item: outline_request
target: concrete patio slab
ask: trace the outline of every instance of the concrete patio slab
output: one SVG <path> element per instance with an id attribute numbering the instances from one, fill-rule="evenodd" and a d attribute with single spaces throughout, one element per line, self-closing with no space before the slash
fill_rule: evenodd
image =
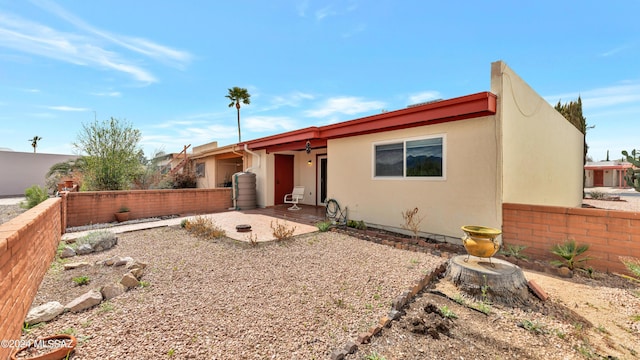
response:
<path id="1" fill-rule="evenodd" d="M 259 242 L 275 241 L 271 224 L 275 227 L 276 223 L 287 226 L 288 228 L 295 227 L 294 235 L 298 235 L 318 231 L 317 227 L 288 220 L 284 220 L 269 216 L 257 214 L 248 214 L 237 211 L 226 212 L 200 215 L 200 216 L 210 218 L 214 224 L 225 230 L 227 237 L 241 241 L 249 242 L 252 238 Z M 62 238 L 63 240 L 79 238 L 93 231 L 102 230 L 107 230 L 117 233 L 121 233 L 148 229 L 166 226 L 178 226 L 185 219 L 192 219 L 196 216 L 190 216 L 150 222 L 136 223 L 121 225 L 115 225 L 107 228 L 67 233 L 63 234 Z M 238 232 L 235 226 L 245 224 L 251 226 L 251 232 Z"/>

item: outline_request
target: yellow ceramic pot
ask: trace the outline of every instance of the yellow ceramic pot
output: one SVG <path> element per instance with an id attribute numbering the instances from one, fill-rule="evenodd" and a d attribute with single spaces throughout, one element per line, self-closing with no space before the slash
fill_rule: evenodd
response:
<path id="1" fill-rule="evenodd" d="M 460 228 L 466 233 L 462 238 L 463 244 L 468 254 L 479 257 L 489 258 L 497 253 L 502 243 L 496 238 L 502 233 L 498 229 L 480 226 L 465 225 Z"/>

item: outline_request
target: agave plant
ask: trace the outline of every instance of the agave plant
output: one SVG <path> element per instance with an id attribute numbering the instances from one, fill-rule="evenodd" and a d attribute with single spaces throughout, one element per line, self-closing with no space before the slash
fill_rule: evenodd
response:
<path id="1" fill-rule="evenodd" d="M 582 244 L 578 245 L 574 239 L 570 239 L 562 244 L 557 244 L 552 247 L 551 250 L 552 253 L 564 259 L 563 261 L 557 261 L 559 260 L 552 261 L 552 264 L 559 266 L 565 265 L 572 271 L 578 264 L 586 261 L 592 259 L 591 257 L 582 257 L 578 259 L 579 256 L 586 252 L 589 248 L 589 244 Z"/>

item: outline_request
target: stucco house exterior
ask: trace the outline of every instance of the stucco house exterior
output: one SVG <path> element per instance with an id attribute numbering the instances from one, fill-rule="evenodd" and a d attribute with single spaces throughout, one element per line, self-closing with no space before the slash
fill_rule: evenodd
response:
<path id="1" fill-rule="evenodd" d="M 323 205 L 327 199 L 336 199 L 342 208 L 347 207 L 349 219 L 362 220 L 370 226 L 401 231 L 402 212 L 417 207 L 424 220 L 421 224 L 421 232 L 459 241 L 462 225 L 479 225 L 502 228 L 502 203 L 578 207 L 582 200 L 583 135 L 502 61 L 492 63 L 490 90 L 324 126 L 306 128 L 253 140 L 231 146 L 226 149 L 209 149 L 218 156 L 232 157 L 245 168 L 256 174 L 256 193 L 258 206 L 265 207 L 283 203 L 284 195 L 297 186 L 305 186 L 305 196 L 300 204 Z M 221 173 L 217 169 L 214 178 L 203 179 L 198 185 L 220 185 Z"/>
<path id="2" fill-rule="evenodd" d="M 592 187 L 608 187 L 629 188 L 624 178 L 628 169 L 633 167 L 631 163 L 624 161 L 600 161 L 596 162 L 587 162 L 584 167 L 585 171 L 585 187 L 589 188 Z"/>

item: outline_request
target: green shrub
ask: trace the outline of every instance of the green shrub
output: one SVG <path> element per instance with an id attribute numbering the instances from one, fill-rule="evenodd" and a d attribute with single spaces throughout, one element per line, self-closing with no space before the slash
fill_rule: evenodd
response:
<path id="1" fill-rule="evenodd" d="M 77 276 L 79 277 L 75 277 L 71 280 L 79 286 L 85 285 L 89 283 L 90 282 L 90 278 L 87 276 Z"/>
<path id="2" fill-rule="evenodd" d="M 207 240 L 211 240 L 218 239 L 223 237 L 227 234 L 223 229 L 216 225 L 214 223 L 211 218 L 204 217 L 200 216 L 196 216 L 194 219 L 186 220 L 184 227 L 187 231 L 193 235 Z"/>
<path id="3" fill-rule="evenodd" d="M 606 193 L 599 191 L 592 191 L 588 193 L 592 199 L 599 200 L 603 200 L 607 198 L 608 197 Z"/>
<path id="4" fill-rule="evenodd" d="M 113 241 L 116 237 L 116 234 L 111 231 L 107 230 L 99 230 L 97 231 L 93 231 L 77 239 L 73 245 L 77 247 L 84 244 L 89 244 L 93 245 L 103 240 L 109 239 Z"/>
<path id="5" fill-rule="evenodd" d="M 358 221 L 354 220 L 348 220 L 347 225 L 349 227 L 361 230 L 365 230 L 368 228 L 363 220 Z"/>
<path id="6" fill-rule="evenodd" d="M 628 270 L 639 280 L 640 280 L 640 259 L 638 259 L 630 257 L 620 257 L 620 259 Z"/>
<path id="7" fill-rule="evenodd" d="M 25 196 L 27 201 L 20 204 L 22 208 L 30 209 L 49 198 L 49 196 L 46 189 L 37 185 L 35 185 L 30 187 L 25 190 Z"/>
<path id="8" fill-rule="evenodd" d="M 324 222 L 320 222 L 316 223 L 316 225 L 321 232 L 325 232 L 329 230 L 332 224 L 328 221 L 322 221 Z"/>
<path id="9" fill-rule="evenodd" d="M 508 257 L 513 257 L 517 259 L 521 259 L 525 260 L 529 257 L 521 253 L 526 247 L 527 246 L 513 245 L 505 245 L 500 251 L 500 253 Z"/>
<path id="10" fill-rule="evenodd" d="M 589 257 L 584 257 L 579 259 L 577 258 L 589 249 L 589 244 L 583 244 L 579 245 L 572 239 L 571 239 L 562 244 L 556 244 L 551 248 L 551 252 L 556 255 L 561 257 L 564 261 L 552 261 L 552 264 L 559 266 L 565 265 L 572 271 L 579 263 L 584 262 L 592 258 Z"/>

